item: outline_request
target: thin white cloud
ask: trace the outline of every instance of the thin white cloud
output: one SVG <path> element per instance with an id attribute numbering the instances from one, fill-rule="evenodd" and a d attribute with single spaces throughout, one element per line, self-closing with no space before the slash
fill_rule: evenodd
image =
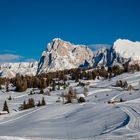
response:
<path id="1" fill-rule="evenodd" d="M 109 44 L 91 44 L 93 45 L 88 45 L 89 48 L 93 50 L 98 50 L 102 48 L 110 48 L 112 46 Z"/>
<path id="2" fill-rule="evenodd" d="M 16 51 L 10 50 L 3 50 L 0 52 L 5 53 L 16 53 Z"/>
<path id="3" fill-rule="evenodd" d="M 10 62 L 17 61 L 23 58 L 23 56 L 12 54 L 0 54 L 0 62 Z"/>

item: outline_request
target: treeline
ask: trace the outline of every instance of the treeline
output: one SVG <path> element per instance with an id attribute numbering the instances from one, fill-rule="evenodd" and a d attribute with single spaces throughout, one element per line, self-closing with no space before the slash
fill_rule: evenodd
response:
<path id="1" fill-rule="evenodd" d="M 8 91 L 8 86 L 10 83 L 14 86 L 16 87 L 15 91 L 22 92 L 26 90 L 28 88 L 37 88 L 41 90 L 46 88 L 47 87 L 51 87 L 50 90 L 59 90 L 61 86 L 64 89 L 70 84 L 66 81 L 71 80 L 75 80 L 75 82 L 79 82 L 80 79 L 91 80 L 95 80 L 96 78 L 100 79 L 98 78 L 102 77 L 106 79 L 110 79 L 115 76 L 121 74 L 125 72 L 132 72 L 139 71 L 140 69 L 139 65 L 137 64 L 130 65 L 126 64 L 122 65 L 124 66 L 115 65 L 112 67 L 105 68 L 105 67 L 90 69 L 80 69 L 80 68 L 68 70 L 59 71 L 55 72 L 51 72 L 46 74 L 42 74 L 37 76 L 22 76 L 18 75 L 14 78 L 12 79 L 0 78 L 0 87 L 1 89 L 1 85 L 6 85 L 6 91 Z"/>
<path id="2" fill-rule="evenodd" d="M 26 77 L 20 76 L 16 76 L 15 78 L 11 79 L 11 83 L 17 88 L 15 90 L 19 92 L 25 91 L 27 88 L 36 88 L 43 89 L 47 87 L 48 85 L 47 80 L 44 78 L 42 78 L 34 76 L 24 76 Z"/>

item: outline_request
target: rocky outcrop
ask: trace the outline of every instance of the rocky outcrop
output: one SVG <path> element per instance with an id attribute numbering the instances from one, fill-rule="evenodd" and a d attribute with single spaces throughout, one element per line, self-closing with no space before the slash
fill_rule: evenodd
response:
<path id="1" fill-rule="evenodd" d="M 72 44 L 69 42 L 64 41 L 60 39 L 55 39 L 50 43 L 48 45 L 47 50 L 43 52 L 40 60 L 38 66 L 38 70 L 37 72 L 38 74 L 43 73 L 50 72 L 54 71 L 67 69 L 78 68 L 78 67 L 83 65 L 83 67 L 86 61 L 90 67 L 91 66 L 93 65 L 92 61 L 93 55 L 94 57 L 93 51 L 88 48 L 87 46 L 81 45 L 76 45 Z"/>

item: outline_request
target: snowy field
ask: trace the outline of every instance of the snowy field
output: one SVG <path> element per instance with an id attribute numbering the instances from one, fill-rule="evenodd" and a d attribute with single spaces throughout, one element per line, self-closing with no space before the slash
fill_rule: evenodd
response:
<path id="1" fill-rule="evenodd" d="M 87 103 L 81 103 L 65 104 L 65 105 L 61 102 L 56 102 L 59 96 L 63 92 L 62 90 L 53 92 L 52 91 L 51 96 L 35 94 L 36 95 L 28 95 L 29 91 L 22 93 L 11 92 L 7 93 L 0 91 L 0 110 L 2 110 L 4 100 L 7 100 L 7 102 L 10 110 L 10 114 L 0 116 L 0 140 L 61 140 L 92 140 L 96 139 L 103 140 L 118 140 L 116 139 L 122 140 L 126 139 L 131 140 L 140 140 L 140 90 L 139 92 L 140 87 L 139 83 L 140 79 L 140 72 L 138 72 L 134 74 L 123 74 L 113 78 L 110 81 L 106 80 L 102 80 L 90 81 L 88 92 L 88 96 L 86 98 Z M 46 101 L 47 105 L 42 107 L 36 107 L 32 109 L 22 111 L 18 111 L 18 107 L 24 102 L 22 101 L 27 100 L 32 97 L 37 102 L 43 98 L 44 96 Z M 133 85 L 136 90 L 133 90 L 131 93 L 118 87 L 114 87 L 116 80 L 127 80 L 128 84 Z M 108 104 L 108 101 L 116 100 L 120 100 L 121 97 L 126 102 L 112 104 Z M 73 83 L 74 88 L 80 93 L 84 92 L 82 87 L 77 87 Z M 15 99 L 8 101 L 7 99 L 10 95 Z"/>

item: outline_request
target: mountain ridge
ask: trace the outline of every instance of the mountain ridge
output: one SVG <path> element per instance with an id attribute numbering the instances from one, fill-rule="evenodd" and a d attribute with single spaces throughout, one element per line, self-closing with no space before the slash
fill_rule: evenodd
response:
<path id="1" fill-rule="evenodd" d="M 6 63 L 0 64 L 0 77 L 12 78 L 16 76 L 17 74 L 25 76 L 26 75 L 32 76 L 36 75 L 36 71 L 38 66 L 38 62 L 18 62 L 14 63 Z"/>
<path id="2" fill-rule="evenodd" d="M 106 67 L 110 67 L 114 65 L 122 65 L 127 62 L 129 61 L 132 63 L 136 63 L 140 64 L 140 42 L 136 41 L 137 42 L 133 42 L 127 39 L 118 39 L 115 41 L 110 49 L 105 47 L 95 51 L 92 51 L 88 46 L 84 45 L 76 45 L 72 43 L 67 41 L 63 41 L 63 40 L 59 38 L 54 38 L 49 44 L 48 42 L 48 46 L 45 51 L 43 51 L 39 61 L 38 62 L 30 63 L 26 62 L 18 63 L 5 63 L 0 65 L 1 69 L 0 70 L 0 76 L 3 77 L 13 77 L 17 75 L 15 74 L 26 75 L 34 75 L 38 74 L 51 72 L 68 69 L 76 68 L 80 67 L 83 68 L 87 68 L 92 67 L 94 68 L 98 66 L 98 67 L 102 67 L 102 66 Z"/>

